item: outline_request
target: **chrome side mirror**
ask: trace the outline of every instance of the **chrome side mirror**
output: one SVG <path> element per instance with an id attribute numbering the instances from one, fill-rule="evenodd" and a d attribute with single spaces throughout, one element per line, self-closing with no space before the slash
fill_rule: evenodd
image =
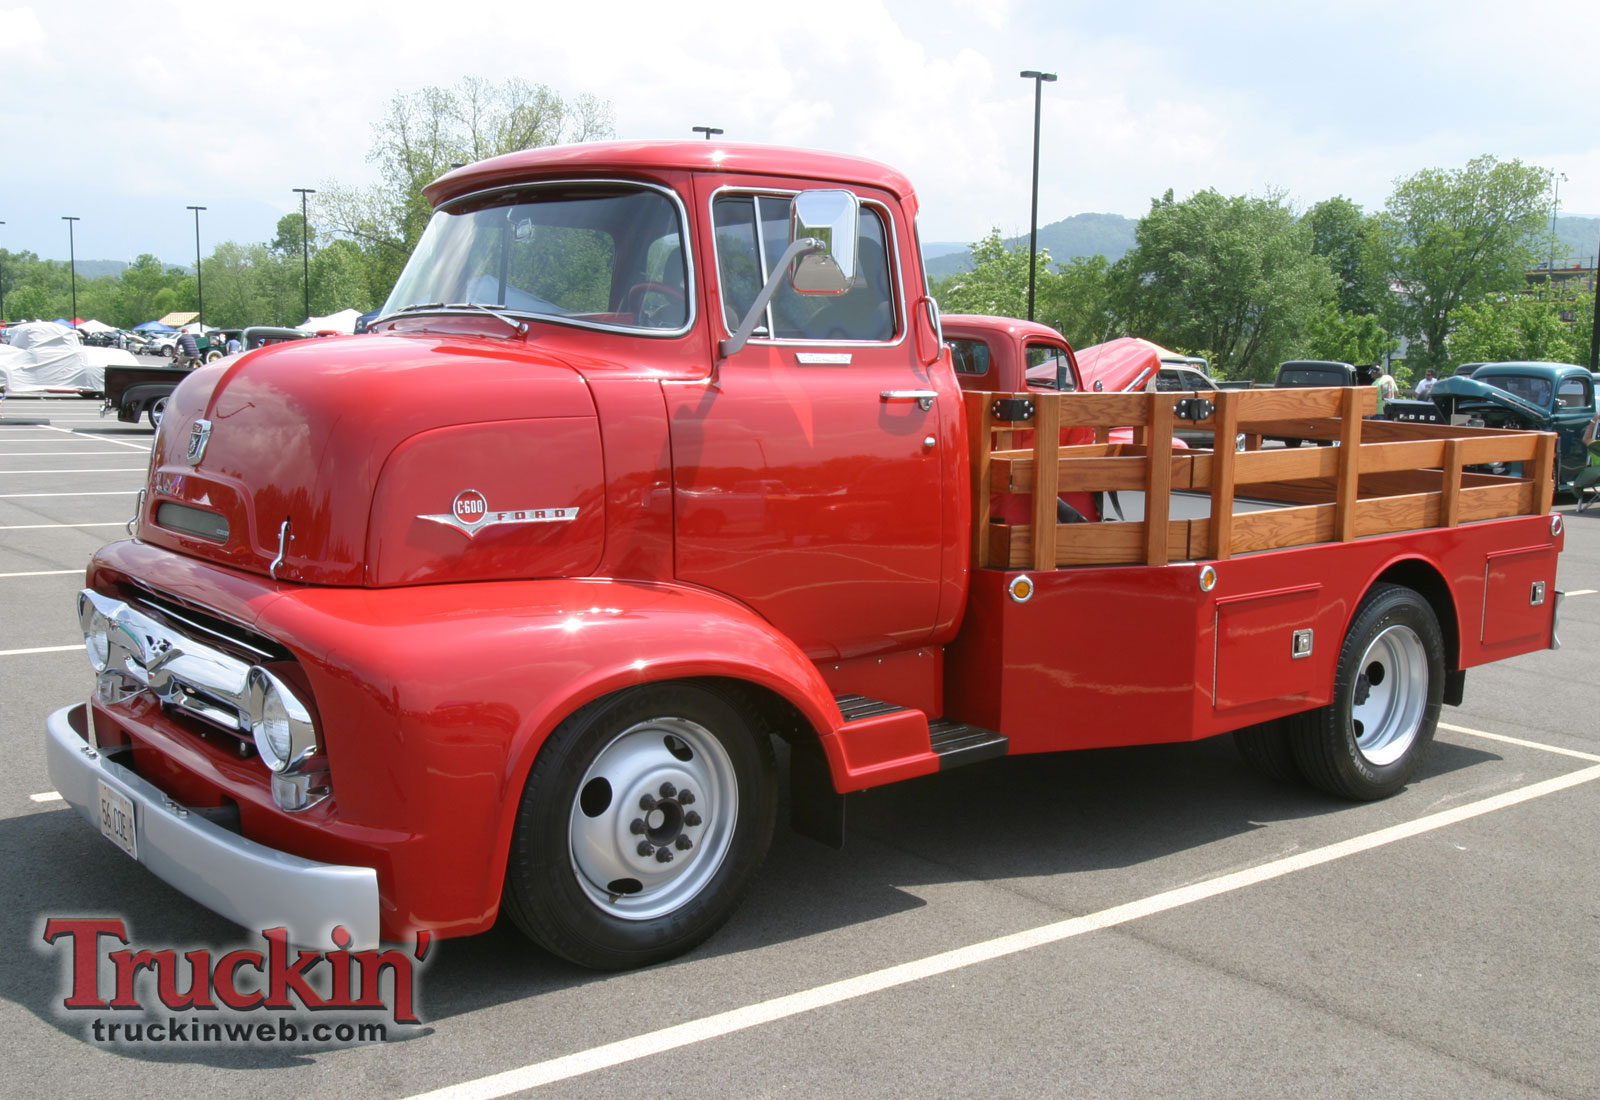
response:
<path id="1" fill-rule="evenodd" d="M 790 242 L 810 238 L 821 243 L 821 250 L 798 256 L 789 271 L 790 282 L 796 292 L 803 294 L 843 294 L 851 289 L 855 274 L 860 211 L 858 198 L 847 189 L 804 191 L 794 197 L 791 209 Z"/>

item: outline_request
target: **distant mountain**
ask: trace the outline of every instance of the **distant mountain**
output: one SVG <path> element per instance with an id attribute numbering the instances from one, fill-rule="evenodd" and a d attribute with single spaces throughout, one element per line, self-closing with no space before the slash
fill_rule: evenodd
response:
<path id="1" fill-rule="evenodd" d="M 1114 214 L 1086 213 L 1038 227 L 1038 245 L 1041 250 L 1049 250 L 1052 261 L 1060 264 L 1077 257 L 1102 255 L 1112 262 L 1134 247 L 1137 220 Z M 942 278 L 970 270 L 972 266 L 969 247 L 939 245 L 926 247 L 929 275 L 934 278 Z M 1006 240 L 1008 246 L 1026 251 L 1029 239 L 1024 235 Z"/>
<path id="2" fill-rule="evenodd" d="M 104 276 L 120 276 L 123 271 L 130 266 L 127 262 L 107 260 L 78 260 L 75 264 L 76 271 L 79 278 L 87 280 L 91 280 Z"/>
<path id="3" fill-rule="evenodd" d="M 1563 216 L 1556 219 L 1556 235 L 1559 241 L 1555 258 L 1558 265 L 1575 263 L 1581 261 L 1586 265 L 1592 263 L 1600 246 L 1600 217 Z"/>

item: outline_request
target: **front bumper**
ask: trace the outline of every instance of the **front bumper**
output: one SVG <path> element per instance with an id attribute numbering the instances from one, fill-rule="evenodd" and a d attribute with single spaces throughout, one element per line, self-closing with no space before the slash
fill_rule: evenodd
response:
<path id="1" fill-rule="evenodd" d="M 379 895 L 376 871 L 371 868 L 321 863 L 278 851 L 243 837 L 178 804 L 134 772 L 92 748 L 85 738 L 88 708 L 81 704 L 60 709 L 47 718 L 47 757 L 49 774 L 56 790 L 98 829 L 100 782 L 133 801 L 139 862 L 172 886 L 221 915 L 256 932 L 285 926 L 291 943 L 325 949 L 332 945 L 331 931 L 340 924 L 351 934 L 353 951 L 376 947 L 380 939 Z"/>

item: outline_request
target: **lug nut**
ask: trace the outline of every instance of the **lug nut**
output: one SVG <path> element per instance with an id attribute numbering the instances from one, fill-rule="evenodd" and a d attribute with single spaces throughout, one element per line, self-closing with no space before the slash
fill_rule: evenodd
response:
<path id="1" fill-rule="evenodd" d="M 674 859 L 672 850 L 663 846 L 655 851 L 655 857 L 658 862 L 663 863 L 671 862 Z"/>
<path id="2" fill-rule="evenodd" d="M 695 797 L 692 791 L 687 788 L 678 793 L 678 800 L 681 805 L 690 805 L 695 801 Z"/>
<path id="3" fill-rule="evenodd" d="M 692 848 L 693 843 L 690 837 L 680 834 L 675 841 L 675 847 L 679 850 L 686 851 Z"/>
<path id="4" fill-rule="evenodd" d="M 646 825 L 643 819 L 637 818 L 630 821 L 630 832 L 635 835 L 644 835 L 646 831 Z"/>
<path id="5" fill-rule="evenodd" d="M 657 800 L 653 795 L 646 793 L 640 798 L 639 805 L 642 810 L 648 812 L 654 809 L 657 804 Z"/>
<path id="6" fill-rule="evenodd" d="M 659 792 L 662 798 L 667 799 L 673 798 L 678 792 L 675 786 L 669 782 L 663 782 L 659 788 Z"/>
<path id="7" fill-rule="evenodd" d="M 696 827 L 702 824 L 702 820 L 699 814 L 694 811 L 688 811 L 684 817 L 684 825 L 691 827 Z"/>
<path id="8" fill-rule="evenodd" d="M 641 841 L 637 847 L 637 851 L 640 856 L 649 856 L 655 850 L 653 845 L 648 841 Z"/>

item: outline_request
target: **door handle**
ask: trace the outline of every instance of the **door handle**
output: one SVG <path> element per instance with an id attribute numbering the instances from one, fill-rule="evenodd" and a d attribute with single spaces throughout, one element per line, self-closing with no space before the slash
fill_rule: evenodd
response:
<path id="1" fill-rule="evenodd" d="M 925 411 L 930 410 L 939 393 L 932 390 L 887 390 L 880 393 L 880 400 L 884 402 L 895 401 L 916 401 L 920 409 Z"/>

